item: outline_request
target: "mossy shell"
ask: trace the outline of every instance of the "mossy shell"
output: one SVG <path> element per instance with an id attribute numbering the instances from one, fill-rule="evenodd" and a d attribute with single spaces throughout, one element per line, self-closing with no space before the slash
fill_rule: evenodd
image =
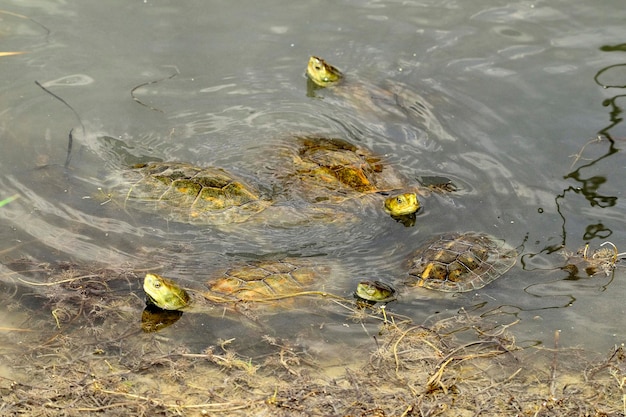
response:
<path id="1" fill-rule="evenodd" d="M 390 167 L 384 165 L 381 159 L 365 148 L 337 138 L 307 137 L 300 137 L 295 139 L 294 146 L 288 148 L 286 152 L 291 161 L 286 162 L 277 168 L 284 187 L 288 192 L 295 193 L 311 203 L 338 203 L 372 193 L 403 189 L 406 185 L 399 175 Z"/>
<path id="2" fill-rule="evenodd" d="M 129 170 L 124 174 L 131 183 L 126 196 L 126 203 L 131 202 L 144 211 L 155 211 L 169 220 L 193 224 L 222 224 L 242 222 L 271 205 L 269 200 L 262 198 L 259 191 L 224 170 L 216 168 L 203 168 L 184 163 L 166 162 L 153 162 Z"/>
<path id="3" fill-rule="evenodd" d="M 313 291 L 322 293 L 331 270 L 330 266 L 315 264 L 299 258 L 289 258 L 277 261 L 251 261 L 217 272 L 214 277 L 207 282 L 208 290 L 202 294 L 210 301 L 219 302 L 231 301 L 272 302 L 292 298 Z"/>

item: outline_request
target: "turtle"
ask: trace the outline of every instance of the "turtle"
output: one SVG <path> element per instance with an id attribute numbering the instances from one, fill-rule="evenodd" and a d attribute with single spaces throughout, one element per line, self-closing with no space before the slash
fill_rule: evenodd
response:
<path id="1" fill-rule="evenodd" d="M 383 303 L 387 303 L 396 299 L 396 289 L 389 284 L 378 280 L 363 280 L 358 283 L 353 296 L 359 301 L 368 304 Z"/>
<path id="2" fill-rule="evenodd" d="M 426 132 L 431 133 L 441 140 L 454 140 L 453 136 L 446 131 L 433 112 L 433 106 L 409 87 L 397 81 L 385 80 L 381 85 L 377 85 L 346 76 L 339 69 L 317 56 L 310 56 L 306 70 L 307 82 L 307 96 L 318 97 L 317 91 L 321 89 L 329 89 L 338 96 L 347 100 L 352 107 L 365 114 L 369 119 L 372 115 L 384 115 L 404 121 L 408 120 L 424 128 Z"/>
<path id="3" fill-rule="evenodd" d="M 173 280 L 154 273 L 146 273 L 143 284 L 146 297 L 147 307 L 142 317 L 142 327 L 146 332 L 157 331 L 171 324 L 181 317 L 170 313 L 187 311 L 211 313 L 219 305 L 235 308 L 239 306 L 257 306 L 286 307 L 294 305 L 290 302 L 305 297 L 348 301 L 326 290 L 325 285 L 333 269 L 327 264 L 314 263 L 301 258 L 286 258 L 281 260 L 250 261 L 226 269 L 213 275 L 202 289 L 191 289 L 183 288 Z M 404 283 L 410 286 L 419 286 L 444 292 L 465 292 L 481 288 L 508 271 L 516 263 L 517 251 L 503 241 L 484 233 L 467 232 L 463 233 L 447 233 L 431 240 L 413 253 L 409 267 L 409 279 Z M 354 295 L 358 303 L 373 304 L 379 302 L 386 303 L 396 299 L 396 291 L 393 286 L 377 280 L 363 280 L 358 283 Z"/>
<path id="4" fill-rule="evenodd" d="M 137 164 L 124 172 L 125 181 L 130 184 L 126 193 L 125 203 L 132 202 L 138 208 L 148 211 L 156 211 L 169 220 L 193 224 L 216 224 L 239 223 L 247 220 L 252 216 L 263 211 L 272 204 L 271 199 L 265 196 L 256 188 L 223 169 L 210 167 L 203 168 L 182 162 L 153 162 Z"/>
<path id="5" fill-rule="evenodd" d="M 416 194 L 420 191 L 415 187 L 408 187 L 404 180 L 390 167 L 383 165 L 382 159 L 367 149 L 342 139 L 312 136 L 302 136 L 296 138 L 294 142 L 295 146 L 287 146 L 286 152 L 291 162 L 283 164 L 283 171 L 278 174 L 283 188 L 312 204 L 340 204 L 348 200 L 372 194 L 393 194 L 385 198 L 383 205 L 385 211 L 393 217 L 411 216 L 421 207 Z"/>
<path id="6" fill-rule="evenodd" d="M 466 292 L 480 289 L 505 273 L 516 263 L 517 251 L 505 242 L 485 233 L 470 232 L 460 233 L 445 233 L 428 241 L 419 247 L 411 256 L 409 260 L 409 271 L 406 284 L 410 286 L 416 286 L 444 292 Z"/>
<path id="7" fill-rule="evenodd" d="M 323 218 L 331 219 L 346 200 L 371 193 L 400 189 L 405 186 L 391 168 L 385 166 L 368 150 L 341 139 L 317 137 L 295 138 L 296 149 L 289 147 L 289 160 L 277 158 L 275 168 L 282 178 L 278 187 L 284 191 L 277 193 L 269 193 L 270 186 L 253 185 L 221 168 L 196 166 L 185 162 L 162 162 L 138 163 L 124 171 L 125 205 L 131 204 L 140 210 L 158 213 L 167 220 L 199 225 L 204 224 L 219 225 L 244 222 L 265 211 L 271 206 L 275 206 L 263 219 L 269 221 L 284 222 L 289 218 L 294 222 L 302 216 L 307 220 Z M 420 207 L 415 193 L 404 192 L 390 197 L 383 205 L 386 212 L 393 216 L 405 216 L 416 212 Z M 309 205 L 322 202 L 327 203 L 323 209 L 312 207 L 298 207 L 299 212 L 289 211 L 289 201 L 283 201 L 282 209 L 275 207 L 277 194 L 283 194 L 283 200 L 288 200 L 297 195 Z"/>
<path id="8" fill-rule="evenodd" d="M 327 265 L 317 265 L 303 259 L 293 258 L 286 258 L 279 260 L 251 261 L 235 265 L 222 271 L 216 272 L 207 282 L 205 288 L 199 290 L 183 288 L 171 279 L 152 273 L 147 273 L 144 279 L 143 288 L 147 296 L 148 303 L 164 310 L 173 311 L 207 311 L 219 304 L 234 306 L 243 303 L 257 305 L 264 304 L 274 306 L 289 305 L 288 301 L 300 297 L 334 297 L 324 290 L 324 283 L 332 269 Z"/>

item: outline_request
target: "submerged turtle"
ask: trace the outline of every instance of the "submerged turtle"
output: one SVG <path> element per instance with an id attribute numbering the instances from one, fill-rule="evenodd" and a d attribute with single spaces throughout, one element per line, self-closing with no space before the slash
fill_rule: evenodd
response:
<path id="1" fill-rule="evenodd" d="M 141 209 L 161 212 L 169 220 L 195 224 L 219 224 L 243 222 L 253 215 L 262 211 L 273 203 L 268 199 L 263 197 L 258 190 L 220 168 L 203 168 L 180 162 L 153 162 L 148 164 L 140 164 L 125 173 L 126 179 L 131 182 L 126 198 L 126 202 L 140 202 L 136 206 Z"/>
<path id="2" fill-rule="evenodd" d="M 516 263 L 517 251 L 503 241 L 483 233 L 467 232 L 465 233 L 449 233 L 433 239 L 424 244 L 411 256 L 408 285 L 417 286 L 445 292 L 465 292 L 482 288 L 506 272 Z"/>
<path id="3" fill-rule="evenodd" d="M 156 274 L 149 273 L 145 275 L 143 287 L 150 303 L 164 310 L 190 310 L 201 311 L 205 308 L 211 308 L 218 304 L 230 304 L 243 302 L 256 305 L 263 303 L 278 306 L 288 300 L 303 296 L 316 297 L 332 297 L 323 290 L 323 284 L 331 270 L 330 266 L 314 265 L 301 259 L 286 259 L 278 261 L 268 261 L 250 262 L 240 266 L 233 267 L 219 273 L 213 278 L 208 281 L 204 290 L 184 289 L 171 280 Z"/>
<path id="4" fill-rule="evenodd" d="M 387 115 L 392 115 L 403 120 L 407 118 L 421 126 L 428 132 L 443 140 L 450 140 L 454 139 L 443 127 L 432 111 L 433 106 L 407 86 L 398 82 L 386 80 L 382 86 L 375 85 L 346 77 L 341 71 L 321 58 L 312 55 L 308 62 L 306 73 L 308 80 L 308 95 L 315 97 L 317 89 L 330 88 L 338 95 L 348 99 L 354 108 L 366 112 L 368 116 L 383 113 Z"/>

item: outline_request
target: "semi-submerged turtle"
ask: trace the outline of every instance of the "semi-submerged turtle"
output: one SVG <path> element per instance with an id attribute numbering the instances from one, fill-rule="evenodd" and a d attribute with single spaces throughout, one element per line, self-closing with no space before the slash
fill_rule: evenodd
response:
<path id="1" fill-rule="evenodd" d="M 290 217 L 307 219 L 332 218 L 335 211 L 341 211 L 344 202 L 350 199 L 356 199 L 370 194 L 402 190 L 405 186 L 391 167 L 383 166 L 380 159 L 367 150 L 340 139 L 311 137 L 293 139 L 288 159 L 276 157 L 274 169 L 280 182 L 266 187 L 254 185 L 222 169 L 209 167 L 204 168 L 181 162 L 155 162 L 138 165 L 124 172 L 125 205 L 130 204 L 140 210 L 154 212 L 171 221 L 194 224 L 224 224 L 245 222 L 262 213 L 265 221 L 289 222 Z M 395 217 L 411 215 L 419 209 L 419 203 L 413 191 L 391 195 L 381 205 L 386 212 Z M 309 205 L 292 206 L 289 199 L 296 196 Z M 262 192 L 273 188 L 281 190 L 276 193 Z M 324 208 L 315 207 L 317 203 Z"/>
<path id="2" fill-rule="evenodd" d="M 320 89 L 328 89 L 338 96 L 344 99 L 352 107 L 369 116 L 382 114 L 399 118 L 399 120 L 410 120 L 413 124 L 423 127 L 428 136 L 433 135 L 441 140 L 450 140 L 454 139 L 443 127 L 433 111 L 433 106 L 407 86 L 399 82 L 385 80 L 380 86 L 372 83 L 345 76 L 339 69 L 316 56 L 311 56 L 308 62 L 306 73 L 308 80 L 307 88 L 309 96 L 317 97 L 316 91 Z"/>
<path id="3" fill-rule="evenodd" d="M 505 273 L 515 265 L 518 254 L 516 250 L 505 242 L 488 234 L 472 232 L 452 233 L 444 234 L 428 241 L 419 247 L 411 256 L 409 262 L 409 274 L 405 284 L 412 286 L 417 286 L 445 292 L 465 292 L 480 289 Z"/>
<path id="4" fill-rule="evenodd" d="M 172 280 L 153 273 L 146 274 L 143 285 L 149 303 L 164 310 L 207 312 L 219 305 L 227 306 L 237 306 L 243 303 L 249 306 L 287 307 L 293 305 L 292 300 L 302 298 L 333 298 L 332 294 L 325 290 L 325 285 L 333 269 L 328 265 L 320 263 L 316 264 L 301 258 L 287 258 L 287 259 L 268 261 L 250 261 L 215 273 L 207 282 L 203 289 L 191 289 L 183 288 Z"/>
<path id="5" fill-rule="evenodd" d="M 401 216 L 413 214 L 420 208 L 415 190 L 403 193 L 411 188 L 393 168 L 383 163 L 382 159 L 365 148 L 339 138 L 311 137 L 296 137 L 289 145 L 284 147 L 283 152 L 289 158 L 282 169 L 277 169 L 279 181 L 290 195 L 294 195 L 312 204 L 340 205 L 349 200 L 360 199 L 365 196 L 374 194 L 379 195 L 394 194 L 383 201 L 384 211 L 393 216 Z"/>
<path id="6" fill-rule="evenodd" d="M 287 305 L 285 301 L 303 297 L 335 298 L 343 299 L 326 290 L 325 284 L 331 274 L 331 268 L 318 258 L 316 263 L 298 258 L 275 261 L 251 262 L 228 269 L 208 281 L 205 290 L 192 290 L 183 288 L 170 279 L 151 273 L 145 275 L 143 287 L 149 303 L 164 310 L 179 311 L 205 311 L 221 304 L 246 303 L 252 304 Z M 419 286 L 444 292 L 465 292 L 481 288 L 505 273 L 516 263 L 517 251 L 503 241 L 483 233 L 468 232 L 445 234 L 429 241 L 412 254 L 409 269 L 409 279 L 404 283 L 410 286 Z M 361 280 L 354 294 L 357 298 L 372 303 L 393 301 L 396 295 L 395 287 L 377 280 Z"/>
<path id="7" fill-rule="evenodd" d="M 385 303 L 396 300 L 396 289 L 391 285 L 385 282 L 377 280 L 363 280 L 358 283 L 353 297 L 360 303 L 370 304 Z"/>
<path id="8" fill-rule="evenodd" d="M 433 290 L 459 293 L 480 289 L 504 274 L 515 265 L 518 253 L 515 249 L 501 240 L 487 234 L 472 232 L 463 233 L 447 233 L 429 240 L 422 245 L 410 255 L 408 277 L 403 284 L 412 287 L 422 287 Z M 396 289 L 387 283 L 374 280 L 365 280 L 358 283 L 354 296 L 358 299 L 371 304 L 380 302 L 385 303 L 396 299 Z"/>

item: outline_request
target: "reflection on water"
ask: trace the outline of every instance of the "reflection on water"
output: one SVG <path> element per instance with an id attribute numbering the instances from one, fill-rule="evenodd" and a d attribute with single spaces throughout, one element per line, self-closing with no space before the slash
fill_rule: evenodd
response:
<path id="1" fill-rule="evenodd" d="M 399 357 L 417 348 L 410 344 L 434 329 L 443 335 L 447 317 L 515 323 L 517 346 L 553 345 L 555 330 L 561 330 L 560 346 L 577 345 L 602 352 L 623 342 L 620 320 L 625 292 L 622 262 L 609 256 L 616 268 L 587 277 L 590 256 L 576 254 L 588 242 L 593 249 L 609 240 L 621 257 L 626 241 L 622 188 L 624 48 L 614 40 L 626 37 L 616 2 L 590 6 L 578 0 L 565 5 L 519 4 L 502 6 L 486 0 L 457 4 L 427 1 L 419 5 L 391 0 L 364 5 L 336 2 L 321 9 L 316 2 L 286 8 L 282 1 L 272 0 L 259 7 L 216 1 L 221 13 L 207 13 L 206 1 L 188 1 L 184 7 L 148 2 L 118 5 L 15 2 L 1 10 L 3 50 L 25 52 L 1 57 L 7 81 L 0 86 L 0 171 L 0 205 L 2 280 L 9 310 L 3 310 L 3 328 L 38 355 L 61 357 L 68 347 L 77 380 L 99 375 L 89 395 L 100 396 L 97 385 L 118 395 L 125 387 L 148 405 L 162 375 L 192 384 L 191 362 L 216 378 L 216 364 L 252 391 L 262 383 L 251 378 L 265 353 L 273 371 L 297 379 L 304 375 L 301 363 L 316 363 L 329 372 L 339 366 L 347 384 L 341 361 L 376 367 L 390 381 L 406 378 L 410 387 L 430 386 L 428 394 L 462 392 L 444 377 L 460 351 L 474 358 L 513 349 L 497 328 L 472 336 L 483 351 L 447 350 L 434 341 L 426 357 L 449 358 L 451 362 L 433 360 L 430 377 L 414 380 L 401 373 L 421 359 Z M 397 301 L 362 314 L 350 302 L 273 314 L 257 313 L 262 332 L 226 308 L 215 314 L 185 314 L 161 319 L 145 333 L 140 328 L 145 299 L 139 284 L 146 272 L 158 272 L 200 289 L 214 271 L 246 260 L 308 257 L 322 265 L 338 265 L 332 286 L 335 296 L 350 299 L 357 283 L 367 281 L 401 282 L 415 248 L 435 235 L 468 231 L 485 232 L 505 240 L 522 254 L 520 264 L 481 290 L 451 295 L 400 286 Z M 129 204 L 125 172 L 135 164 L 162 161 L 221 168 L 260 188 L 280 210 L 265 220 L 219 225 L 191 225 L 163 214 L 163 210 L 142 211 Z M 378 158 L 401 179 L 401 188 L 420 188 L 421 210 L 408 223 L 397 222 L 381 210 L 384 189 L 360 199 L 320 203 L 316 218 L 306 211 L 319 202 L 320 191 L 283 182 L 298 176 L 285 168 L 302 156 L 294 139 L 311 136 L 342 139 Z M 345 72 L 345 88 L 307 89 L 306 62 L 311 54 L 319 54 Z M 305 401 L 282 387 L 256 400 L 287 410 L 288 397 L 301 406 Z M 154 380 L 147 384 L 123 382 L 123 369 L 149 373 Z M 366 404 L 343 414 L 365 415 L 380 404 Z M 444 178 L 442 189 L 424 190 L 432 178 Z M 610 360 L 606 368 L 622 376 L 623 363 Z M 3 386 L 3 395 L 27 392 Z M 397 327 L 378 328 L 392 317 Z M 497 387 L 504 380 L 473 387 Z M 15 347 L 1 346 L 13 356 Z"/>

